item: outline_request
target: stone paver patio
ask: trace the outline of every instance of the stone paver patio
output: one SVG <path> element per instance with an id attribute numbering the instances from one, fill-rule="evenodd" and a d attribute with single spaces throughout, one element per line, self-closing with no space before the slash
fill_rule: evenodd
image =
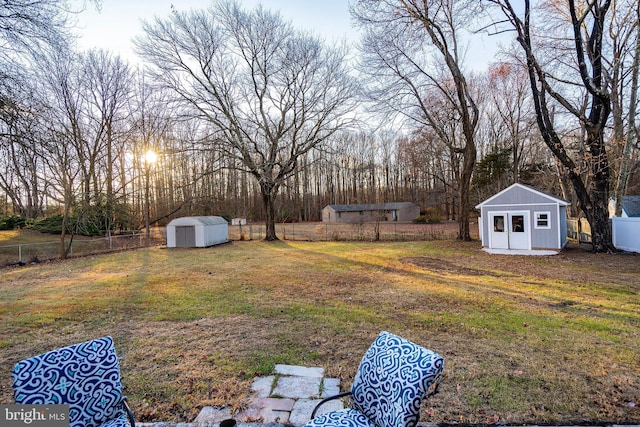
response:
<path id="1" fill-rule="evenodd" d="M 231 408 L 222 408 L 204 407 L 194 421 L 190 423 L 172 423 L 168 422 L 148 423 L 135 423 L 140 427 L 219 427 L 220 422 L 225 419 L 233 418 L 238 422 L 237 427 L 267 427 L 304 426 L 310 419 L 311 413 L 315 407 L 322 399 L 339 393 L 339 379 L 324 377 L 324 372 L 322 368 L 285 365 L 276 365 L 274 374 L 269 376 L 256 378 L 252 384 L 253 396 L 247 409 L 240 413 L 232 414 Z M 321 407 L 318 414 L 343 408 L 342 400 L 334 400 L 327 403 Z M 438 427 L 438 423 L 428 423 L 420 422 L 417 427 Z M 640 425 L 623 425 L 607 424 L 601 426 L 616 427 L 640 427 Z M 575 425 L 570 427 L 580 427 Z"/>
<path id="2" fill-rule="evenodd" d="M 339 387 L 340 381 L 336 378 L 324 378 L 324 368 L 287 365 L 276 365 L 273 375 L 255 378 L 252 384 L 253 395 L 247 408 L 238 414 L 233 415 L 230 408 L 224 408 L 204 407 L 192 423 L 136 423 L 136 426 L 147 427 L 197 427 L 218 426 L 223 419 L 234 418 L 238 423 L 238 427 L 248 427 L 253 426 L 257 423 L 267 425 L 281 425 L 304 426 L 310 419 L 311 413 L 317 404 L 323 399 L 340 393 Z M 320 408 L 319 414 L 344 408 L 343 401 L 335 400 L 327 403 Z"/>

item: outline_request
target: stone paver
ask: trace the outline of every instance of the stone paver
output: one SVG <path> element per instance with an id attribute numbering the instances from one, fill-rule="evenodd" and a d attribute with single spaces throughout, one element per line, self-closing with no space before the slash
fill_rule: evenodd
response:
<path id="1" fill-rule="evenodd" d="M 279 364 L 275 366 L 274 374 L 270 376 L 255 378 L 251 387 L 254 396 L 249 403 L 247 408 L 239 413 L 233 414 L 230 408 L 214 408 L 209 406 L 203 408 L 193 423 L 136 423 L 142 427 L 219 427 L 219 422 L 232 417 L 238 421 L 238 427 L 282 427 L 283 425 L 302 426 L 308 422 L 314 408 L 323 398 L 335 395 L 340 392 L 340 380 L 335 378 L 325 378 L 323 368 Z M 323 405 L 317 414 L 344 408 L 342 400 L 334 400 Z"/>
<path id="2" fill-rule="evenodd" d="M 250 402 L 249 407 L 235 416 L 236 419 L 241 422 L 285 423 L 289 423 L 289 418 L 290 414 L 293 409 L 295 401 L 293 399 L 273 398 L 253 398 Z"/>
<path id="3" fill-rule="evenodd" d="M 289 376 L 280 376 L 277 381 L 276 385 L 273 390 L 272 396 L 300 399 L 301 398 L 319 397 L 320 393 L 320 386 L 322 381 L 322 377 L 311 377 Z"/>
<path id="4" fill-rule="evenodd" d="M 287 376 L 310 377 L 315 377 L 322 378 L 324 375 L 324 369 L 320 367 L 307 367 L 291 365 L 285 365 L 279 364 L 275 366 L 275 374 Z"/>
<path id="5" fill-rule="evenodd" d="M 194 421 L 194 422 L 199 423 L 210 423 L 208 424 L 218 423 L 222 420 L 232 418 L 232 413 L 231 408 L 215 408 L 210 406 L 206 406 L 202 408 L 202 409 Z"/>
<path id="6" fill-rule="evenodd" d="M 290 423 L 295 426 L 302 426 L 309 422 L 312 413 L 317 404 L 321 402 L 321 399 L 298 399 L 296 402 L 289 418 Z M 324 413 L 344 409 L 342 401 L 338 400 L 329 401 L 321 406 L 316 414 L 318 416 Z"/>
<path id="7" fill-rule="evenodd" d="M 324 378 L 322 386 L 322 393 L 320 397 L 323 398 L 334 396 L 340 393 L 340 380 L 336 378 Z"/>
<path id="8" fill-rule="evenodd" d="M 275 376 L 271 376 L 254 378 L 251 389 L 256 393 L 256 397 L 269 397 L 272 389 Z"/>

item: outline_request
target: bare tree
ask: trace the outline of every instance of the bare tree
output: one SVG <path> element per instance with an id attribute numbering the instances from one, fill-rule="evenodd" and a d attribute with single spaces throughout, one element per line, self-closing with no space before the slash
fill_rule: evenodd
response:
<path id="1" fill-rule="evenodd" d="M 613 250 L 612 237 L 608 222 L 608 209 L 611 172 L 605 141 L 605 131 L 612 107 L 606 60 L 606 21 L 612 4 L 612 0 L 601 0 L 577 4 L 574 0 L 569 0 L 565 10 L 569 17 L 567 33 L 573 49 L 560 55 L 561 60 L 572 59 L 566 75 L 552 75 L 549 66 L 539 59 L 532 29 L 532 10 L 529 0 L 524 0 L 524 14 L 519 14 L 509 0 L 489 0 L 498 5 L 517 34 L 517 40 L 524 52 L 538 123 L 543 139 L 554 155 L 566 170 L 579 202 L 579 206 L 591 225 L 593 250 L 597 252 L 607 252 Z M 580 165 L 571 157 L 559 131 L 562 125 L 553 120 L 555 105 L 579 120 L 583 129 L 581 144 L 586 148 L 584 158 L 590 172 L 585 177 L 580 174 Z M 563 82 L 568 83 L 573 89 L 563 96 L 561 87 Z M 575 97 L 577 87 L 588 97 Z M 562 35 L 562 27 L 556 29 L 556 36 Z M 561 43 L 556 39 L 556 46 L 567 47 Z M 548 48 L 542 51 L 549 53 Z"/>
<path id="2" fill-rule="evenodd" d="M 92 134 L 91 155 L 89 159 L 90 169 L 88 176 L 93 182 L 92 193 L 95 199 L 104 194 L 106 199 L 104 216 L 108 223 L 112 221 L 115 200 L 114 181 L 114 174 L 117 155 L 123 155 L 123 136 L 126 126 L 123 122 L 129 115 L 128 107 L 132 89 L 132 75 L 127 64 L 120 57 L 112 55 L 108 52 L 103 50 L 92 50 L 81 56 L 80 61 L 83 68 L 82 93 L 87 105 L 86 120 Z"/>
<path id="3" fill-rule="evenodd" d="M 296 31 L 278 15 L 259 8 L 251 12 L 243 11 L 236 2 L 218 2 L 208 10 L 185 13 L 174 11 L 171 18 L 144 24 L 145 36 L 136 41 L 138 52 L 155 67 L 153 75 L 157 81 L 174 92 L 194 113 L 198 119 L 206 122 L 209 128 L 208 140 L 215 142 L 258 181 L 266 214 L 266 240 L 275 240 L 275 199 L 284 181 L 298 169 L 301 157 L 321 144 L 352 120 L 344 115 L 351 110 L 354 84 L 347 71 L 346 49 L 328 47 L 315 37 Z"/>
<path id="4" fill-rule="evenodd" d="M 55 45 L 66 42 L 70 26 L 69 17 L 71 10 L 67 1 L 63 0 L 5 0 L 0 3 L 0 60 L 5 61 L 8 57 L 21 55 L 26 50 L 36 49 L 40 44 Z"/>
<path id="5" fill-rule="evenodd" d="M 471 22 L 478 10 L 477 2 L 446 0 L 431 1 L 417 0 L 357 0 L 352 10 L 354 15 L 366 30 L 363 47 L 366 57 L 361 68 L 371 82 L 369 93 L 372 99 L 384 106 L 387 110 L 402 114 L 420 126 L 432 128 L 439 138 L 462 156 L 462 166 L 458 178 L 459 200 L 458 218 L 459 224 L 459 239 L 470 240 L 469 216 L 471 179 L 476 160 L 476 148 L 474 138 L 479 118 L 479 111 L 463 69 L 463 55 L 459 31 Z M 460 123 L 459 133 L 449 131 L 452 122 Z M 442 121 L 442 105 L 448 113 L 449 120 Z"/>
<path id="6" fill-rule="evenodd" d="M 0 148 L 4 162 L 0 179 L 0 187 L 7 197 L 11 199 L 14 211 L 31 218 L 39 216 L 43 210 L 44 181 L 39 175 L 42 164 L 39 160 L 37 146 L 39 116 L 37 112 L 40 108 L 33 99 L 33 87 L 29 70 L 30 61 L 43 47 L 64 45 L 68 39 L 70 8 L 65 0 L 7 0 L 0 3 L 0 128 Z"/>
<path id="7" fill-rule="evenodd" d="M 42 143 L 41 157 L 47 163 L 51 186 L 48 196 L 62 207 L 62 219 L 60 239 L 60 257 L 64 259 L 68 255 L 75 230 L 70 225 L 72 215 L 78 199 L 84 200 L 83 193 L 84 185 L 79 183 L 86 181 L 82 178 L 84 170 L 86 176 L 87 165 L 84 151 L 82 147 L 86 138 L 84 134 L 86 130 L 82 125 L 83 102 L 79 88 L 80 82 L 80 72 L 73 54 L 65 50 L 63 51 L 52 51 L 49 56 L 43 58 L 38 80 L 47 106 L 46 121 L 47 131 Z M 67 233 L 71 229 L 72 233 L 69 243 L 66 243 Z"/>
<path id="8" fill-rule="evenodd" d="M 614 171 L 616 173 L 614 193 L 615 201 L 615 215 L 620 217 L 622 209 L 622 199 L 626 192 L 632 163 L 632 150 L 635 146 L 640 151 L 640 146 L 637 129 L 638 94 L 640 67 L 640 2 L 634 1 L 622 5 L 618 4 L 618 9 L 613 11 L 614 15 L 609 28 L 615 61 L 610 65 L 613 69 L 611 76 L 613 130 L 612 141 L 613 151 L 616 156 Z"/>
<path id="9" fill-rule="evenodd" d="M 38 112 L 42 107 L 38 102 L 37 92 L 31 84 L 32 80 L 26 71 L 12 71 L 13 78 L 4 79 L 0 91 L 3 95 L 0 100 L 0 188 L 10 202 L 11 212 L 29 218 L 38 218 L 43 212 L 44 206 L 43 193 L 46 183 L 41 174 L 42 163 L 38 155 L 38 142 L 41 130 L 41 122 Z"/>
<path id="10" fill-rule="evenodd" d="M 486 89 L 491 99 L 491 106 L 487 110 L 487 119 L 491 126 L 491 144 L 495 144 L 493 148 L 511 150 L 511 175 L 509 184 L 520 181 L 522 168 L 526 165 L 528 145 L 532 142 L 533 125 L 535 129 L 535 118 L 530 101 L 528 85 L 528 77 L 522 68 L 507 62 L 503 62 L 493 66 L 489 70 L 489 78 Z M 496 190 L 507 187 L 506 185 Z"/>

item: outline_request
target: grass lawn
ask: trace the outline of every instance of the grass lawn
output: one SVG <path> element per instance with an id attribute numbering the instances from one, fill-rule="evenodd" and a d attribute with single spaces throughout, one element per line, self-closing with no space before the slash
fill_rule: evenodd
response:
<path id="1" fill-rule="evenodd" d="M 391 331 L 442 354 L 448 362 L 440 393 L 423 404 L 421 421 L 478 423 L 631 422 L 640 422 L 640 257 L 636 255 L 602 255 L 575 246 L 554 257 L 493 256 L 480 251 L 480 244 L 449 241 L 399 243 L 293 242 L 268 243 L 252 241 L 194 250 L 149 248 L 0 271 L 0 403 L 12 403 L 10 371 L 16 361 L 51 349 L 108 334 L 115 338 L 126 390 L 138 421 L 192 421 L 203 405 L 243 407 L 253 376 L 270 373 L 276 362 L 324 367 L 328 375 L 341 378 L 343 389 L 348 389 L 363 353 L 381 329 Z"/>

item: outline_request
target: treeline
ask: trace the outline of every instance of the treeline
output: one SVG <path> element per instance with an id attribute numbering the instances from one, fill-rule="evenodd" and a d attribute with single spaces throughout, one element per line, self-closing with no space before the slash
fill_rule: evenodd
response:
<path id="1" fill-rule="evenodd" d="M 619 58 L 607 80 L 613 114 L 606 119 L 600 154 L 584 138 L 591 125 L 559 110 L 565 98 L 553 100 L 553 121 L 563 154 L 574 161 L 572 168 L 553 152 L 540 130 L 540 113 L 531 90 L 532 76 L 515 45 L 505 51 L 485 72 L 467 72 L 458 53 L 438 44 L 437 32 L 427 39 L 401 39 L 401 32 L 385 46 L 373 31 L 364 34 L 362 59 L 356 62 L 345 47 L 336 48 L 296 30 L 293 24 L 263 10 L 245 11 L 235 2 L 221 2 L 208 12 L 179 13 L 144 24 L 145 36 L 136 42 L 139 54 L 150 64 L 137 68 L 106 50 L 78 51 L 74 46 L 57 0 L 46 0 L 38 7 L 57 19 L 28 22 L 32 31 L 14 32 L 5 24 L 0 81 L 0 213 L 33 219 L 60 215 L 61 228 L 84 234 L 93 230 L 139 229 L 185 215 L 220 215 L 228 218 L 243 217 L 253 221 L 316 221 L 327 204 L 410 201 L 452 220 L 468 214 L 474 205 L 514 182 L 524 182 L 573 201 L 574 215 L 582 208 L 572 184 L 588 185 L 600 175 L 593 162 L 607 152 L 607 184 L 612 196 L 640 192 L 639 146 L 634 127 L 639 51 L 634 50 L 640 13 L 631 2 L 617 3 L 609 25 L 623 29 L 626 40 L 614 39 L 603 47 L 607 54 Z M 353 12 L 365 26 L 387 13 L 412 12 L 397 5 L 398 11 L 377 9 L 361 0 Z M 557 92 L 587 111 L 592 105 L 590 92 L 570 84 Z M 457 40 L 456 32 L 484 26 L 461 19 L 442 32 L 443 41 Z M 415 71 L 390 64 L 389 58 L 409 58 L 413 55 L 425 63 Z M 542 39 L 538 46 L 552 63 L 559 48 Z M 567 69 L 556 68 L 555 80 L 563 84 L 574 64 L 565 64 Z M 441 2 L 444 10 L 456 11 L 463 2 Z M 482 8 L 484 24 L 494 19 L 485 4 Z M 421 25 L 443 25 L 425 15 Z M 37 13 L 18 0 L 26 17 Z M 416 52 L 417 46 L 435 45 L 435 49 Z M 488 1 L 504 8 L 509 2 Z M 562 42 L 573 42 L 570 32 Z M 386 37 L 395 34 L 384 26 Z"/>

